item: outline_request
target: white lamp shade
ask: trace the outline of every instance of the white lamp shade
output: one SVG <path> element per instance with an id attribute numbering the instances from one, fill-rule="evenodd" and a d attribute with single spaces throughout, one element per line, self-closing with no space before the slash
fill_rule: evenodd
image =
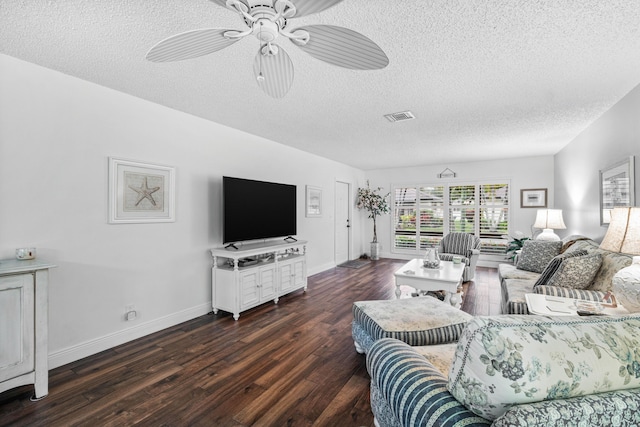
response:
<path id="1" fill-rule="evenodd" d="M 600 248 L 603 249 L 614 252 L 620 252 L 625 237 L 628 221 L 629 208 L 615 208 L 610 211 L 610 222 L 605 236 L 600 244 Z"/>
<path id="2" fill-rule="evenodd" d="M 566 226 L 563 220 L 562 211 L 561 209 L 538 209 L 535 222 L 533 226 L 534 228 L 549 229 L 566 229 Z"/>
<path id="3" fill-rule="evenodd" d="M 615 252 L 620 252 L 629 254 L 640 255 L 640 207 L 618 207 L 611 210 L 611 220 L 606 234 L 599 248 Z"/>
<path id="4" fill-rule="evenodd" d="M 627 229 L 624 240 L 621 247 L 621 252 L 636 255 L 640 255 L 640 207 L 630 207 Z"/>

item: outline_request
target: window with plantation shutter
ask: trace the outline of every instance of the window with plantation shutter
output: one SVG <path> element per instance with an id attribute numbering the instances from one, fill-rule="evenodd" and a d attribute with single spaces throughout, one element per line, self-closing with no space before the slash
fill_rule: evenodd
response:
<path id="1" fill-rule="evenodd" d="M 404 187 L 402 188 L 396 188 L 393 193 L 394 195 L 394 206 L 393 210 L 394 226 L 394 248 L 401 249 L 415 249 L 417 240 L 416 231 L 416 217 L 417 201 L 416 197 L 417 191 L 415 187 Z"/>
<path id="2" fill-rule="evenodd" d="M 424 249 L 438 244 L 444 234 L 444 186 L 424 186 L 419 188 L 420 199 L 419 200 L 419 234 L 420 248 Z"/>
<path id="3" fill-rule="evenodd" d="M 506 249 L 507 241 L 501 238 L 502 235 L 508 234 L 509 216 L 509 191 L 508 184 L 484 184 L 479 186 L 480 195 L 479 200 L 479 236 L 482 242 L 481 253 L 498 255 L 506 253 Z"/>
<path id="4" fill-rule="evenodd" d="M 476 202 L 476 185 L 456 185 L 449 187 L 449 232 L 463 232 L 475 234 L 476 214 L 477 209 Z"/>
<path id="5" fill-rule="evenodd" d="M 509 224 L 509 184 L 504 182 L 495 183 L 451 183 L 435 185 L 423 184 L 412 186 L 400 186 L 393 189 L 394 200 L 393 251 L 400 253 L 420 253 L 423 249 L 437 245 L 444 235 L 453 232 L 466 232 L 481 238 L 482 243 L 481 252 L 487 254 L 505 254 L 507 241 L 500 236 L 508 234 Z"/>

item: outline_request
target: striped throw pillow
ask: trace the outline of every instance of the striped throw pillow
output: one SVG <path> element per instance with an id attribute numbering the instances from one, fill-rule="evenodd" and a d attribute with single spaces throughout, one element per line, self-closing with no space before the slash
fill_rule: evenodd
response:
<path id="1" fill-rule="evenodd" d="M 587 251 L 583 249 L 575 250 L 576 251 L 561 254 L 554 257 L 547 265 L 535 283 L 534 288 L 538 286 L 546 285 L 548 281 L 556 272 L 560 267 L 562 263 L 565 259 L 574 257 L 587 255 Z"/>

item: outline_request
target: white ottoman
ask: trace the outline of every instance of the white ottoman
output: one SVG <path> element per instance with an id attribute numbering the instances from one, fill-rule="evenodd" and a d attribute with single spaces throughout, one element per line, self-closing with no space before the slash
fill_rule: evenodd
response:
<path id="1" fill-rule="evenodd" d="M 467 323 L 473 316 L 430 296 L 401 299 L 370 301 L 358 301 L 353 304 L 353 310 L 352 334 L 356 350 L 360 353 L 366 353 L 376 340 L 387 337 L 398 339 L 412 346 L 421 346 L 456 342 Z"/>

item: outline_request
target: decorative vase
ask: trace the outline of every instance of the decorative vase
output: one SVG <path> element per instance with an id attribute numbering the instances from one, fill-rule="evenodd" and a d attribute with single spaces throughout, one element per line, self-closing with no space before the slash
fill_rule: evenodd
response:
<path id="1" fill-rule="evenodd" d="M 423 267 L 434 269 L 440 267 L 440 260 L 438 250 L 438 248 L 427 248 L 426 250 L 425 257 L 423 263 Z"/>
<path id="2" fill-rule="evenodd" d="M 614 276 L 612 281 L 613 285 L 613 292 L 617 300 L 622 304 L 624 308 L 633 313 L 640 312 L 640 256 L 633 256 L 633 263 L 629 266 L 618 271 Z"/>
<path id="3" fill-rule="evenodd" d="M 370 246 L 371 252 L 371 259 L 374 260 L 379 260 L 380 247 L 380 243 L 375 242 L 371 242 Z"/>

